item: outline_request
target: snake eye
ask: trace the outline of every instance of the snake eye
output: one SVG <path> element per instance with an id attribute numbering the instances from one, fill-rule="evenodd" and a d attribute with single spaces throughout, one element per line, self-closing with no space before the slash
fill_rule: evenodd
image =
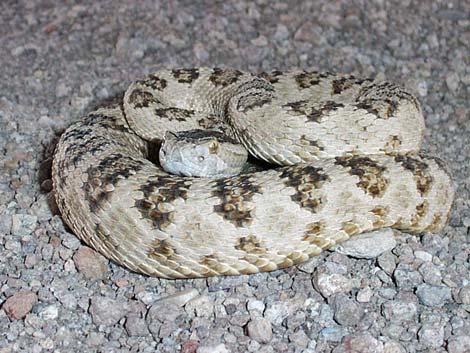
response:
<path id="1" fill-rule="evenodd" d="M 204 161 L 205 157 L 204 159 L 204 156 L 198 156 L 198 161 L 200 162 Z"/>

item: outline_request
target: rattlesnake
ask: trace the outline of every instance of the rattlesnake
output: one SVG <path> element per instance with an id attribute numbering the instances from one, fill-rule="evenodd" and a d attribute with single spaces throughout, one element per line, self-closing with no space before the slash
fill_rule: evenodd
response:
<path id="1" fill-rule="evenodd" d="M 452 182 L 440 159 L 419 152 L 424 129 L 424 120 L 419 103 L 414 96 L 392 83 L 316 71 L 273 72 L 252 74 L 232 69 L 188 69 L 160 70 L 130 85 L 121 103 L 98 109 L 71 125 L 62 135 L 55 152 L 52 171 L 56 199 L 63 218 L 78 237 L 108 258 L 131 270 L 158 277 L 183 278 L 246 274 L 274 270 L 301 263 L 351 236 L 384 227 L 391 227 L 415 233 L 440 231 L 447 221 L 453 198 Z M 283 166 L 226 178 L 195 178 L 172 175 L 161 169 L 154 157 L 165 131 L 216 128 L 239 140 L 254 157 Z"/>

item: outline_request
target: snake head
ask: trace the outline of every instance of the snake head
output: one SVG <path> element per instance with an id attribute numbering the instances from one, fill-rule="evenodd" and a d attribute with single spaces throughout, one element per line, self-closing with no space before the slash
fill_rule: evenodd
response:
<path id="1" fill-rule="evenodd" d="M 196 129 L 176 132 L 166 131 L 163 142 L 159 152 L 159 158 L 161 166 L 169 173 L 183 176 L 202 177 L 224 177 L 238 174 L 241 170 L 247 159 L 247 151 L 235 140 L 217 131 Z"/>

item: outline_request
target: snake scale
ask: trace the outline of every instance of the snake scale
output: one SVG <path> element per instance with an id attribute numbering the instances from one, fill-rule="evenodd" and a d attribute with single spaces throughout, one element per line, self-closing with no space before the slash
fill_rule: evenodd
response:
<path id="1" fill-rule="evenodd" d="M 307 71 L 248 73 L 233 69 L 195 68 L 188 69 L 160 70 L 130 85 L 121 103 L 98 109 L 72 124 L 62 135 L 56 148 L 52 172 L 57 204 L 65 221 L 79 238 L 108 258 L 133 271 L 164 278 L 187 278 L 245 274 L 275 270 L 299 264 L 354 235 L 390 226 L 411 233 L 438 232 L 448 220 L 454 194 L 451 180 L 441 160 L 419 152 L 424 131 L 424 120 L 419 103 L 414 96 L 394 84 L 327 72 Z M 197 178 L 171 175 L 151 160 L 166 131 L 182 131 L 191 129 L 217 129 L 240 141 L 253 156 L 278 166 L 265 170 L 221 178 Z"/>

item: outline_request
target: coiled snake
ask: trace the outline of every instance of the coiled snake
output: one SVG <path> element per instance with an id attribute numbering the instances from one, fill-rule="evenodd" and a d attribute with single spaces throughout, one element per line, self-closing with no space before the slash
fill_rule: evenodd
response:
<path id="1" fill-rule="evenodd" d="M 53 161 L 53 182 L 57 203 L 65 221 L 80 239 L 110 259 L 132 270 L 154 276 L 170 278 L 183 278 L 246 274 L 274 270 L 301 263 L 351 236 L 384 227 L 392 227 L 408 232 L 437 232 L 443 227 L 448 218 L 453 198 L 452 182 L 440 159 L 419 153 L 424 129 L 424 121 L 419 103 L 415 97 L 392 83 L 315 71 L 269 72 L 255 75 L 231 69 L 194 68 L 159 71 L 133 83 L 126 92 L 122 103 L 98 109 L 71 125 L 61 136 Z M 171 175 L 151 160 L 166 131 L 176 132 L 194 129 L 216 129 L 241 142 L 252 156 L 280 166 L 266 170 L 219 178 L 200 178 Z"/>

